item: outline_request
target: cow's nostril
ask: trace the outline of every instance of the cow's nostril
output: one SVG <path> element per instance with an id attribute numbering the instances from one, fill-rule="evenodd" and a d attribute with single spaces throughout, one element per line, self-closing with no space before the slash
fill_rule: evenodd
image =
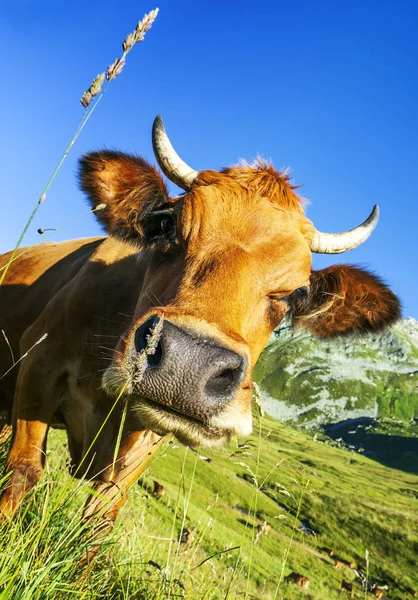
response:
<path id="1" fill-rule="evenodd" d="M 234 376 L 233 375 L 234 370 L 232 369 L 225 369 L 225 370 L 220 373 L 219 373 L 218 377 L 222 379 L 229 379 Z"/>
<path id="2" fill-rule="evenodd" d="M 134 343 L 136 352 L 141 353 L 146 349 L 151 335 L 159 321 L 159 317 L 151 317 L 135 330 Z M 163 350 L 161 339 L 161 337 L 153 353 L 147 356 L 147 361 L 148 367 L 153 368 L 157 367 L 161 362 L 163 355 Z"/>
<path id="3" fill-rule="evenodd" d="M 169 320 L 165 319 L 163 324 L 161 337 L 155 353 L 149 357 L 148 367 L 143 373 L 143 377 L 135 379 L 136 390 L 144 399 L 168 407 L 177 413 L 186 415 L 203 422 L 207 422 L 233 400 L 246 375 L 247 369 L 247 360 L 245 356 L 218 344 L 217 340 L 207 337 L 202 338 L 172 324 Z M 140 325 L 132 335 L 131 350 L 135 364 L 135 349 L 137 358 L 143 357 L 148 342 L 156 323 L 153 316 Z M 138 364 L 138 373 L 141 366 L 141 359 Z"/>
<path id="4" fill-rule="evenodd" d="M 207 397 L 222 399 L 226 395 L 232 394 L 242 378 L 243 372 L 243 362 L 240 358 L 239 366 L 228 368 L 224 368 L 212 374 L 205 384 L 204 391 Z"/>

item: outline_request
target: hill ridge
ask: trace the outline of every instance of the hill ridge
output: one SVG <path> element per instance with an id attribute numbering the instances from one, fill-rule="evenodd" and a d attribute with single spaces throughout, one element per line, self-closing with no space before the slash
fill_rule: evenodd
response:
<path id="1" fill-rule="evenodd" d="M 311 427 L 324 423 L 363 417 L 389 417 L 405 420 L 418 418 L 418 322 L 412 318 L 405 318 L 381 334 L 373 334 L 363 337 L 343 338 L 331 341 L 316 340 L 310 334 L 295 334 L 287 324 L 283 324 L 272 336 L 255 369 L 255 379 L 259 383 L 264 407 L 269 415 L 281 421 L 297 421 Z"/>

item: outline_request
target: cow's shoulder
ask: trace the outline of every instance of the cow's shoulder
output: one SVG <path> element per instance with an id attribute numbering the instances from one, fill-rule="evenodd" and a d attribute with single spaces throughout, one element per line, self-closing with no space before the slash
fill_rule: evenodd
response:
<path id="1" fill-rule="evenodd" d="M 9 286 L 16 285 L 30 286 L 53 269 L 53 276 L 60 278 L 70 278 L 107 238 L 86 238 L 61 242 L 49 242 L 29 247 L 19 249 L 13 258 L 11 252 L 0 256 L 0 268 L 8 264 L 12 257 L 4 283 Z"/>
<path id="2" fill-rule="evenodd" d="M 138 300 L 148 262 L 147 253 L 139 251 L 137 247 L 110 237 L 104 240 L 85 262 L 71 281 L 67 285 L 66 293 L 67 315 L 74 321 L 82 321 L 84 326 L 88 325 L 86 321 L 92 326 L 92 319 L 98 318 L 107 319 L 114 319 L 117 312 L 127 312 L 131 315 Z"/>
<path id="3" fill-rule="evenodd" d="M 99 292 L 99 283 L 105 282 L 104 267 L 116 264 L 127 255 L 136 253 L 134 249 L 114 239 L 101 237 L 81 239 L 55 243 L 45 243 L 32 247 L 19 249 L 14 260 L 10 263 L 4 283 L 0 288 L 0 327 L 6 331 L 14 347 L 18 347 L 23 332 L 43 315 L 50 321 L 64 318 L 67 300 L 73 292 L 84 300 Z M 0 268 L 8 264 L 11 253 L 0 256 Z M 94 291 L 89 293 L 89 288 Z"/>

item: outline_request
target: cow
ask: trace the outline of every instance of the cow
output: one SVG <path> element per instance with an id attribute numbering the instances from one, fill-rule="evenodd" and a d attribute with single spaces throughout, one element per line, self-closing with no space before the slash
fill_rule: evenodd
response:
<path id="1" fill-rule="evenodd" d="M 179 539 L 180 544 L 183 546 L 183 550 L 187 550 L 190 547 L 194 540 L 194 531 L 188 528 L 185 528 L 180 532 Z"/>
<path id="2" fill-rule="evenodd" d="M 298 585 L 304 589 L 308 589 L 310 585 L 311 581 L 308 577 L 300 574 L 296 572 L 291 572 L 287 577 L 286 575 L 285 581 L 291 583 Z"/>
<path id="3" fill-rule="evenodd" d="M 353 584 L 352 583 L 345 580 L 342 580 L 341 586 L 341 590 L 345 590 L 346 592 L 350 594 L 350 598 L 354 598 L 354 593 L 355 593 Z"/>
<path id="4" fill-rule="evenodd" d="M 155 479 L 153 482 L 153 495 L 154 495 L 156 499 L 160 500 L 164 497 L 165 493 L 165 487 L 157 481 Z"/>
<path id="5" fill-rule="evenodd" d="M 256 544 L 258 541 L 259 537 L 263 534 L 268 535 L 272 529 L 270 524 L 265 520 L 260 524 L 258 524 L 256 528 L 256 532 L 253 543 Z"/>
<path id="6" fill-rule="evenodd" d="M 72 475 L 93 479 L 95 492 L 86 503 L 84 519 L 101 519 L 111 528 L 127 493 L 169 433 L 189 447 L 219 446 L 233 435 L 247 436 L 251 432 L 252 370 L 275 327 L 288 315 L 296 329 L 304 329 L 321 338 L 380 331 L 400 317 L 400 300 L 376 275 L 350 265 L 337 265 L 313 271 L 311 253 L 342 254 L 366 241 L 378 222 L 377 206 L 361 226 L 340 234 L 321 233 L 305 216 L 303 203 L 286 173 L 275 171 L 272 165 L 260 159 L 221 170 L 195 170 L 178 157 L 158 116 L 153 126 L 153 148 L 158 163 L 165 176 L 185 192 L 171 198 L 161 172 L 141 157 L 108 150 L 89 153 L 80 160 L 79 183 L 107 236 L 40 245 L 2 256 L 0 264 L 7 273 L 0 291 L 0 328 L 6 333 L 9 344 L 0 344 L 0 412 L 6 415 L 5 427 L 13 427 L 11 446 L 6 463 L 9 480 L 0 500 L 2 519 L 11 518 L 30 489 L 40 480 L 44 467 L 48 428 L 60 423 L 67 431 Z M 13 368 L 10 350 L 23 359 Z M 150 338 L 154 345 L 148 353 Z"/>

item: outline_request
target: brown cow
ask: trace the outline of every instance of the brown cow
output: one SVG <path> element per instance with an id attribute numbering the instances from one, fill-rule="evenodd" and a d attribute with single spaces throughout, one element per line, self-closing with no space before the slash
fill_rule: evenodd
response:
<path id="1" fill-rule="evenodd" d="M 311 582 L 309 578 L 296 572 L 292 572 L 287 576 L 285 577 L 285 581 L 298 585 L 304 589 L 308 589 L 310 585 Z"/>
<path id="2" fill-rule="evenodd" d="M 153 482 L 153 495 L 159 500 L 160 500 L 164 497 L 165 493 L 165 487 L 157 481 L 155 479 Z"/>
<path id="3" fill-rule="evenodd" d="M 265 520 L 260 524 L 258 524 L 256 530 L 256 534 L 254 538 L 254 542 L 252 543 L 256 544 L 258 541 L 259 537 L 263 534 L 268 535 L 271 530 L 272 529 L 270 524 Z"/>
<path id="4" fill-rule="evenodd" d="M 48 427 L 56 422 L 66 425 L 74 475 L 93 478 L 98 491 L 86 505 L 85 517 L 101 514 L 110 527 L 131 486 L 169 432 L 189 446 L 213 446 L 226 440 L 233 434 L 248 435 L 251 430 L 252 369 L 272 332 L 289 312 L 296 327 L 304 328 L 321 338 L 381 330 L 400 316 L 398 298 L 375 276 L 351 266 L 335 266 L 316 271 L 311 269 L 311 252 L 341 253 L 357 246 L 368 237 L 378 221 L 377 207 L 360 227 L 342 234 L 321 234 L 304 215 L 303 205 L 287 175 L 262 162 L 214 171 L 195 172 L 178 157 L 168 139 L 158 116 L 153 129 L 154 152 L 164 173 L 187 193 L 171 199 L 159 172 L 142 158 L 109 151 L 90 153 L 81 160 L 80 182 L 93 208 L 107 205 L 95 214 L 110 236 L 42 245 L 20 251 L 21 255 L 11 264 L 0 292 L 0 325 L 11 345 L 0 345 L 1 375 L 11 367 L 10 350 L 26 357 L 1 380 L 0 409 L 8 414 L 8 423 L 13 422 L 13 440 L 6 467 L 12 473 L 0 503 L 2 513 L 11 517 L 28 491 L 37 483 L 43 471 Z M 162 330 L 147 364 L 141 362 L 148 339 L 158 326 Z M 113 460 L 124 407 L 128 408 L 117 458 Z M 0 263 L 6 265 L 11 255 L 4 255 Z"/>
<path id="5" fill-rule="evenodd" d="M 179 535 L 179 541 L 183 547 L 184 550 L 186 550 L 190 547 L 194 540 L 194 534 L 193 530 L 186 528 L 182 530 L 182 531 Z"/>

